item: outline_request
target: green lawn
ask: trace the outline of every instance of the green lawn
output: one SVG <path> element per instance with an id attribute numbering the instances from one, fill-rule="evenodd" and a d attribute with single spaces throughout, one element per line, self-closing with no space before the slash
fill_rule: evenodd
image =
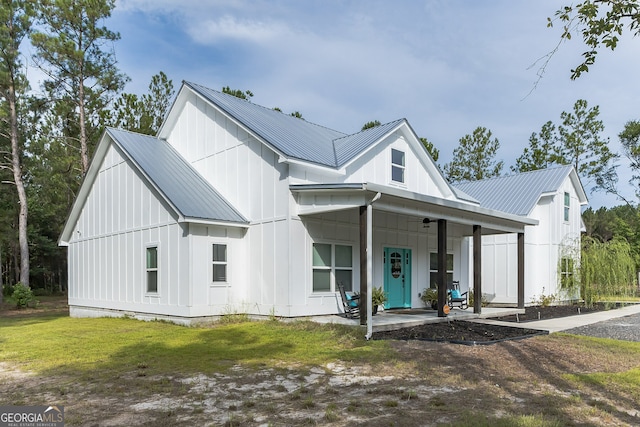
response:
<path id="1" fill-rule="evenodd" d="M 103 368 L 111 374 L 141 368 L 150 373 L 174 372 L 179 373 L 210 373 L 222 371 L 236 364 L 275 366 L 279 363 L 303 365 L 320 365 L 331 360 L 354 360 L 375 362 L 390 357 L 391 351 L 385 342 L 364 340 L 362 331 L 335 325 L 324 326 L 308 322 L 287 323 L 272 321 L 219 324 L 208 327 L 185 327 L 163 322 L 146 322 L 123 318 L 71 318 L 62 314 L 28 317 L 0 318 L 0 361 L 19 365 L 24 369 L 38 372 L 71 370 L 96 372 L 96 368 Z"/>
<path id="2" fill-rule="evenodd" d="M 69 425 L 99 424 L 105 412 L 112 412 L 113 420 L 127 415 L 143 417 L 129 420 L 128 424 L 151 425 L 203 425 L 215 418 L 217 425 L 262 425 L 266 420 L 274 425 L 323 424 L 337 425 L 362 422 L 372 425 L 419 426 L 427 420 L 435 425 L 549 427 L 568 425 L 635 425 L 640 416 L 640 343 L 559 334 L 491 346 L 468 347 L 446 344 L 376 341 L 365 341 L 362 328 L 299 322 L 268 321 L 213 324 L 199 327 L 186 327 L 164 322 L 146 322 L 125 318 L 72 319 L 61 308 L 51 311 L 36 309 L 0 313 L 0 363 L 6 364 L 7 376 L 0 381 L 4 404 L 26 404 L 52 400 L 65 406 Z M 328 367 L 337 365 L 346 372 L 350 369 L 374 383 L 330 383 L 342 375 Z M 158 401 L 171 402 L 159 409 L 132 409 L 132 404 Z M 10 373 L 14 367 L 30 375 L 26 377 Z M 182 381 L 201 377 L 199 385 Z M 270 393 L 268 398 L 260 398 L 260 393 Z"/>

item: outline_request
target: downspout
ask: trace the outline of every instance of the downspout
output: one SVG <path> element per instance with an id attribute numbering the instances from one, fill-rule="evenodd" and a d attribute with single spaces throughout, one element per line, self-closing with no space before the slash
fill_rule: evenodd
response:
<path id="1" fill-rule="evenodd" d="M 372 205 L 381 198 L 381 194 L 379 191 L 367 205 L 367 247 L 366 251 L 367 265 L 367 305 L 367 333 L 365 336 L 366 340 L 370 340 L 372 336 L 372 298 L 373 276 L 373 258 L 372 249 L 373 241 L 372 222 L 373 210 Z"/>

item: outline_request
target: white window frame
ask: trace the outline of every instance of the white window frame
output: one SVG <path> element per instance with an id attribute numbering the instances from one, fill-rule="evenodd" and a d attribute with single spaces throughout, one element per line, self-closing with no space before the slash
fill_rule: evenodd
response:
<path id="1" fill-rule="evenodd" d="M 391 182 L 404 185 L 406 181 L 406 175 L 405 177 L 406 169 L 406 152 L 402 150 L 395 148 L 391 148 L 391 157 L 390 161 L 391 167 Z M 402 164 L 394 162 L 394 152 L 401 153 L 402 157 Z M 398 180 L 394 179 L 394 171 L 396 170 L 400 171 L 403 180 Z"/>
<path id="2" fill-rule="evenodd" d="M 210 258 L 211 264 L 210 276 L 211 280 L 211 284 L 216 285 L 225 285 L 229 283 L 229 246 L 227 242 L 211 242 L 210 249 L 211 247 L 211 254 Z M 215 281 L 214 272 L 216 265 L 223 265 L 225 268 L 225 276 L 224 281 Z M 225 261 L 214 260 L 215 253 L 214 246 L 225 246 Z"/>
<path id="3" fill-rule="evenodd" d="M 571 257 L 561 257 L 560 262 L 560 286 L 564 287 L 566 282 L 570 282 L 567 287 L 572 288 L 574 283 L 572 282 L 576 279 L 574 278 L 575 270 L 575 260 Z"/>
<path id="4" fill-rule="evenodd" d="M 329 293 L 338 291 L 336 277 L 336 271 L 349 271 L 351 274 L 351 285 L 353 288 L 354 254 L 354 245 L 350 243 L 341 243 L 318 241 L 316 242 L 312 242 L 311 249 L 311 290 L 312 294 L 318 294 Z M 331 252 L 331 263 L 327 266 L 315 266 L 313 260 L 314 245 L 326 245 L 330 246 Z M 317 270 L 330 271 L 330 285 L 328 290 L 314 290 L 314 271 Z M 336 246 L 340 246 L 349 247 L 351 250 L 351 266 L 336 266 Z"/>
<path id="5" fill-rule="evenodd" d="M 564 192 L 563 197 L 563 216 L 564 222 L 570 222 L 571 197 L 570 193 L 568 192 Z"/>
<path id="6" fill-rule="evenodd" d="M 144 257 L 145 285 L 145 294 L 149 296 L 159 296 L 160 292 L 160 245 L 158 242 L 150 242 L 145 245 Z M 156 253 L 156 267 L 149 267 L 148 262 L 149 249 L 155 249 Z M 155 291 L 149 289 L 149 273 L 155 272 L 156 287 Z"/>

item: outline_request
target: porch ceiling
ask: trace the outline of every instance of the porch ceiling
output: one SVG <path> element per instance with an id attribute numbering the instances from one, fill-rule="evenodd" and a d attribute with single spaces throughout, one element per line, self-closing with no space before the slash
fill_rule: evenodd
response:
<path id="1" fill-rule="evenodd" d="M 295 194 L 298 207 L 298 215 L 303 216 L 350 209 L 366 205 L 380 192 L 381 196 L 373 205 L 374 210 L 390 212 L 431 219 L 431 220 L 444 219 L 452 223 L 467 225 L 481 225 L 483 234 L 515 233 L 524 231 L 524 227 L 528 225 L 537 225 L 538 221 L 530 218 L 485 208 L 477 204 L 459 200 L 441 198 L 412 192 L 398 188 L 368 183 L 356 183 L 352 184 L 329 184 L 291 185 L 290 189 Z"/>

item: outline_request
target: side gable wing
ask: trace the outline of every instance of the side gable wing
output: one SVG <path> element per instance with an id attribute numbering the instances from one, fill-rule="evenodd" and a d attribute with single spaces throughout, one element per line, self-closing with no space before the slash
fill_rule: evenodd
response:
<path id="1" fill-rule="evenodd" d="M 557 192 L 565 181 L 569 177 L 576 190 L 581 205 L 587 204 L 587 198 L 575 169 L 571 166 L 556 166 L 545 169 L 476 181 L 463 182 L 456 185 L 458 189 L 478 200 L 482 206 L 504 212 L 525 216 L 529 215 L 535 207 L 542 196 Z"/>
<path id="2" fill-rule="evenodd" d="M 249 222 L 225 200 L 165 141 L 152 137 L 115 129 L 107 129 L 104 134 L 97 148 L 88 171 L 82 183 L 59 239 L 59 245 L 65 245 L 70 241 L 73 230 L 96 179 L 109 147 L 114 144 L 124 153 L 134 166 L 146 179 L 148 185 L 152 186 L 181 221 L 190 222 L 224 223 L 229 225 L 246 226 Z"/>

